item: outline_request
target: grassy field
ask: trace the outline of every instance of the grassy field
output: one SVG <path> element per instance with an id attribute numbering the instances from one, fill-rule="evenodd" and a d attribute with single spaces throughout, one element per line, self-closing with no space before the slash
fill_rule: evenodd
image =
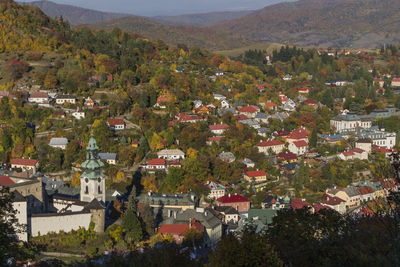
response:
<path id="1" fill-rule="evenodd" d="M 214 52 L 217 53 L 230 57 L 236 57 L 244 53 L 245 51 L 250 50 L 255 50 L 253 49 L 260 50 L 265 50 L 269 53 L 273 53 L 271 52 L 275 49 L 280 49 L 280 47 L 284 44 L 276 43 L 258 43 L 251 45 L 233 49 L 229 50 L 223 50 Z"/>

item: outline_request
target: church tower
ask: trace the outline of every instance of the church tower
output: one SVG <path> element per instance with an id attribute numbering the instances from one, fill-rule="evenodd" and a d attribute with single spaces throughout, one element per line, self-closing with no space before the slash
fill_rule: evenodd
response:
<path id="1" fill-rule="evenodd" d="M 81 185 L 80 196 L 80 200 L 86 202 L 91 202 L 94 198 L 101 202 L 105 203 L 105 176 L 101 168 L 105 165 L 100 159 L 98 155 L 98 147 L 95 139 L 91 135 L 88 145 L 86 149 L 87 151 L 86 161 L 84 161 L 81 165 L 83 172 L 80 178 Z"/>

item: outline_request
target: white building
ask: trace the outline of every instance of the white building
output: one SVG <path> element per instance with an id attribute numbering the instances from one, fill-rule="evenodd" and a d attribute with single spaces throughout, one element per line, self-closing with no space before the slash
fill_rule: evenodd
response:
<path id="1" fill-rule="evenodd" d="M 14 194 L 13 207 L 16 212 L 15 215 L 19 225 L 26 225 L 28 224 L 27 207 L 27 200 L 16 190 L 15 189 Z M 17 233 L 17 236 L 18 240 L 26 242 L 28 241 L 28 232 L 26 231 L 22 231 L 19 233 Z M 22 229 L 16 229 L 17 231 Z"/>
<path id="2" fill-rule="evenodd" d="M 264 141 L 257 144 L 258 151 L 261 153 L 264 153 L 265 155 L 269 155 L 270 153 L 271 152 L 275 154 L 278 154 L 282 152 L 284 148 L 284 143 L 278 140 L 271 140 L 267 141 Z"/>
<path id="3" fill-rule="evenodd" d="M 356 134 L 357 138 L 363 139 L 367 138 L 372 140 L 372 144 L 380 147 L 389 148 L 393 148 L 396 144 L 396 133 L 393 133 L 387 132 L 383 129 L 379 129 L 376 125 L 372 127 L 367 129 L 363 128 L 358 129 L 358 131 Z"/>
<path id="4" fill-rule="evenodd" d="M 116 153 L 99 153 L 99 158 L 104 161 L 105 161 L 109 164 L 112 165 L 116 165 L 116 161 L 117 155 Z"/>
<path id="5" fill-rule="evenodd" d="M 363 150 L 367 152 L 368 154 L 371 153 L 372 149 L 372 140 L 367 138 L 362 138 L 364 139 L 360 139 L 355 142 L 355 147 Z"/>
<path id="6" fill-rule="evenodd" d="M 51 138 L 49 145 L 50 146 L 54 148 L 59 148 L 63 150 L 65 150 L 68 144 L 68 139 L 66 138 Z"/>
<path id="7" fill-rule="evenodd" d="M 76 111 L 71 114 L 74 118 L 78 119 L 78 120 L 86 118 L 85 117 L 85 112 L 81 111 Z"/>
<path id="8" fill-rule="evenodd" d="M 371 128 L 372 126 L 372 122 L 374 119 L 368 116 L 360 116 L 356 114 L 352 113 L 349 112 L 349 113 L 336 116 L 330 120 L 330 125 L 335 128 L 336 132 L 342 133 L 345 132 L 354 132 L 358 130 L 358 128 Z"/>
<path id="9" fill-rule="evenodd" d="M 303 141 L 305 140 L 301 140 L 299 141 L 295 141 L 290 143 L 288 147 L 288 150 L 293 153 L 297 155 L 303 155 L 307 152 L 309 147 L 307 142 Z"/>
<path id="10" fill-rule="evenodd" d="M 210 199 L 217 199 L 225 195 L 226 191 L 226 187 L 221 184 L 211 181 L 209 181 L 204 184 L 210 189 L 210 192 L 207 197 Z"/>
<path id="11" fill-rule="evenodd" d="M 216 135 L 220 135 L 224 133 L 224 131 L 228 129 L 230 125 L 224 124 L 222 122 L 219 124 L 209 125 L 209 128 L 212 133 Z"/>
<path id="12" fill-rule="evenodd" d="M 185 153 L 179 149 L 164 149 L 158 152 L 157 153 L 158 158 L 162 159 L 171 160 L 175 160 L 184 159 L 185 157 Z"/>
<path id="13" fill-rule="evenodd" d="M 338 156 L 339 159 L 344 160 L 353 160 L 357 159 L 362 160 L 367 160 L 368 158 L 368 154 L 367 152 L 363 150 L 358 148 L 354 148 L 354 149 L 340 153 Z"/>
<path id="14" fill-rule="evenodd" d="M 61 96 L 57 96 L 56 100 L 56 104 L 61 104 L 61 105 L 65 103 L 75 104 L 76 102 L 76 98 L 74 96 L 70 95 L 59 95 Z"/>
<path id="15" fill-rule="evenodd" d="M 49 101 L 49 97 L 47 93 L 45 92 L 32 92 L 29 97 L 28 100 L 28 102 L 33 103 L 41 104 L 50 102 Z"/>

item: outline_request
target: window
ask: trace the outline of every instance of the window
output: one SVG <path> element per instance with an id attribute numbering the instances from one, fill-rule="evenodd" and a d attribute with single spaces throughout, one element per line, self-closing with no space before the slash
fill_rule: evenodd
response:
<path id="1" fill-rule="evenodd" d="M 98 194 L 101 194 L 102 192 L 99 184 L 98 186 Z"/>
<path id="2" fill-rule="evenodd" d="M 85 194 L 88 194 L 88 186 L 86 186 L 85 189 Z"/>

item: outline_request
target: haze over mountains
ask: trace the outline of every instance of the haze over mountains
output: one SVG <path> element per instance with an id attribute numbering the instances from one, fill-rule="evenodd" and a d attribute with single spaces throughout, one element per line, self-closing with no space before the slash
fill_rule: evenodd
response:
<path id="1" fill-rule="evenodd" d="M 134 16 L 126 17 L 122 14 L 82 11 L 75 9 L 58 9 L 50 8 L 49 2 L 39 5 L 45 13 L 51 16 L 62 15 L 74 24 L 97 22 L 88 26 L 98 29 L 111 29 L 115 27 L 134 32 L 152 39 L 161 39 L 171 44 L 185 43 L 189 46 L 199 46 L 214 50 L 228 49 L 261 42 L 272 42 L 294 44 L 305 46 L 338 47 L 371 48 L 379 47 L 384 43 L 400 43 L 400 1 L 396 0 L 302 0 L 295 2 L 288 2 L 267 6 L 262 9 L 251 12 L 227 12 L 173 16 L 162 16 L 147 18 Z M 189 26 L 176 26 L 178 25 L 191 25 Z"/>

